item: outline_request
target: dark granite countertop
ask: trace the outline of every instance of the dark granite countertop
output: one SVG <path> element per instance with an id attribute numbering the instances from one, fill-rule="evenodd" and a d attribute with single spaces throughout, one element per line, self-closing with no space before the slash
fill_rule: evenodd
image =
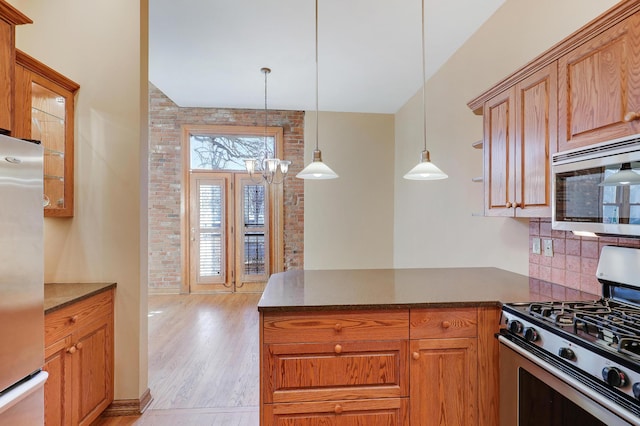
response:
<path id="1" fill-rule="evenodd" d="M 466 268 L 393 269 L 321 270 L 288 271 L 272 275 L 258 304 L 259 311 L 355 309 L 366 309 L 422 307 L 493 306 L 508 302 L 521 302 L 547 300 L 593 300 L 600 297 L 496 268 L 470 267 Z"/>
<path id="2" fill-rule="evenodd" d="M 116 287 L 116 283 L 109 282 L 103 283 L 45 283 L 44 288 L 44 307 L 45 315 L 63 307 Z"/>

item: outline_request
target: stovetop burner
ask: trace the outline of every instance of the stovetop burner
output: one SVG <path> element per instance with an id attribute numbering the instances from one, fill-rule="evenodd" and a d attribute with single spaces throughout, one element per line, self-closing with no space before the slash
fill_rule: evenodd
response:
<path id="1" fill-rule="evenodd" d="M 557 326 L 562 327 L 569 327 L 574 325 L 574 318 L 577 313 L 594 314 L 605 314 L 611 312 L 606 301 L 602 301 L 584 302 L 569 302 L 565 301 L 561 302 L 542 302 L 532 303 L 528 306 L 527 310 L 531 315 L 544 321 L 552 323 Z"/>
<path id="2" fill-rule="evenodd" d="M 567 333 L 576 335 L 592 343 L 613 348 L 619 352 L 636 357 L 640 357 L 640 307 L 602 298 L 604 299 L 589 301 L 534 302 L 520 307 L 529 315 L 544 323 L 551 324 Z"/>

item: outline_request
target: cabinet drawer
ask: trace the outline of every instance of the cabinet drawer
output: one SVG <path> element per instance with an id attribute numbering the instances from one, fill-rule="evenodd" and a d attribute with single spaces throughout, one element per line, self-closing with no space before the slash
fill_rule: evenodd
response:
<path id="1" fill-rule="evenodd" d="M 105 317 L 109 315 L 113 312 L 113 290 L 109 290 L 60 309 L 49 314 L 45 315 L 45 347 L 68 335 L 101 317 Z"/>
<path id="2" fill-rule="evenodd" d="M 347 425 L 394 426 L 408 426 L 408 398 L 387 398 L 381 399 L 361 400 L 357 401 L 351 400 L 342 400 L 326 402 L 316 402 L 308 403 L 265 405 L 264 410 L 264 420 L 261 424 L 277 426 L 308 425 L 324 425 L 328 426 Z"/>
<path id="3" fill-rule="evenodd" d="M 305 312 L 282 314 L 265 313 L 263 321 L 263 339 L 265 343 L 288 343 L 321 342 L 364 340 L 383 340 L 408 339 L 409 317 L 408 310 L 393 310 L 391 311 L 352 311 L 336 313 L 328 312 Z"/>
<path id="4" fill-rule="evenodd" d="M 297 402 L 342 399 L 400 397 L 408 395 L 408 340 L 400 341 L 383 341 L 265 345 L 264 356 L 265 373 L 263 390 L 265 402 Z"/>
<path id="5" fill-rule="evenodd" d="M 461 309 L 453 308 L 439 308 L 437 309 L 419 309 L 411 310 L 410 317 L 410 339 L 423 338 L 442 338 L 473 337 L 477 336 L 477 308 L 465 308 Z"/>

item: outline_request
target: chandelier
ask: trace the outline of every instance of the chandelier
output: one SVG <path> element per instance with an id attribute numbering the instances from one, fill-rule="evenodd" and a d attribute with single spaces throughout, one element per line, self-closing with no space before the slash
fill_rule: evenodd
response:
<path id="1" fill-rule="evenodd" d="M 267 77 L 271 70 L 270 68 L 264 67 L 260 70 L 264 75 L 264 102 L 265 108 L 264 121 L 264 150 L 258 158 L 245 159 L 245 167 L 252 181 L 258 183 L 263 181 L 269 184 L 279 184 L 283 183 L 288 171 L 291 161 L 281 160 L 278 158 L 271 157 L 271 153 L 268 145 L 268 119 L 267 96 Z"/>

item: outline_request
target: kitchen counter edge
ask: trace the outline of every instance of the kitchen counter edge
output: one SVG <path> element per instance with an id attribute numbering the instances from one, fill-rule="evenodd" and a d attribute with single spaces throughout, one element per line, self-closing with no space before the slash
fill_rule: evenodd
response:
<path id="1" fill-rule="evenodd" d="M 113 282 L 103 282 L 99 283 L 44 283 L 44 311 L 45 315 L 53 312 L 62 308 L 106 291 L 116 288 L 117 283 Z"/>
<path id="2" fill-rule="evenodd" d="M 385 269 L 333 270 L 300 270 L 277 273 L 271 276 L 257 307 L 259 312 L 315 311 L 430 308 L 499 307 L 504 303 L 559 300 L 598 300 L 599 296 L 497 268 L 485 267 L 463 268 Z"/>

